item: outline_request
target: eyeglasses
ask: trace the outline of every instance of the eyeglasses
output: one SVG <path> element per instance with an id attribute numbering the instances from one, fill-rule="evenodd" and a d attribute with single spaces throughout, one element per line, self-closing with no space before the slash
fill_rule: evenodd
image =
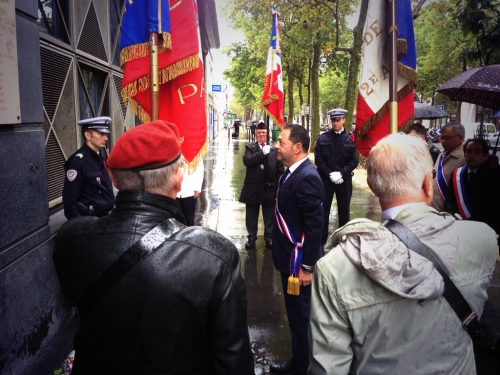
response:
<path id="1" fill-rule="evenodd" d="M 441 140 L 448 141 L 454 137 L 456 137 L 459 135 L 454 135 L 452 136 L 441 136 Z"/>

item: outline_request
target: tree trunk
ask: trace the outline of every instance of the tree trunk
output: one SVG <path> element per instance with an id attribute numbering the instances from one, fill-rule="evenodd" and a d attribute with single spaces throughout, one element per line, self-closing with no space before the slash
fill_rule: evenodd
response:
<path id="1" fill-rule="evenodd" d="M 358 22 L 356 26 L 353 30 L 353 46 L 350 53 L 350 59 L 348 72 L 346 94 L 345 109 L 348 111 L 346 115 L 346 121 L 344 125 L 347 131 L 351 131 L 354 117 L 354 113 L 357 97 L 359 81 L 359 75 L 361 63 L 361 55 L 363 39 L 363 31 L 367 16 L 368 0 L 362 0 Z"/>
<path id="2" fill-rule="evenodd" d="M 288 82 L 287 89 L 288 87 L 288 113 L 287 124 L 291 124 L 293 123 L 294 111 L 293 94 L 293 90 L 294 78 L 292 74 L 288 74 L 287 76 Z"/>
<path id="3" fill-rule="evenodd" d="M 315 144 L 320 132 L 319 96 L 319 73 L 321 50 L 321 32 L 318 32 L 316 35 L 313 47 L 313 55 L 311 71 L 311 91 L 312 97 L 310 110 L 311 116 L 311 138 L 310 151 L 314 150 Z"/>

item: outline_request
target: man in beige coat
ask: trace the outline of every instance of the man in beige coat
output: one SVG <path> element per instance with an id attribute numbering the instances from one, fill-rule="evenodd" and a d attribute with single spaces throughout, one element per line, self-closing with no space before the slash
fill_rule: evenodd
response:
<path id="1" fill-rule="evenodd" d="M 315 264 L 313 276 L 309 332 L 310 374 L 456 374 L 467 375 L 476 373 L 472 341 L 457 315 L 443 295 L 444 287 L 443 279 L 431 262 L 408 248 L 380 223 L 364 219 L 355 219 L 334 233 L 334 248 Z M 428 206 L 432 199 L 432 165 L 427 146 L 420 138 L 402 134 L 394 134 L 383 139 L 373 148 L 367 162 L 367 173 L 369 186 L 378 198 L 383 211 L 381 221 L 396 219 L 416 235 L 443 267 L 477 315 L 481 316 L 496 258 L 496 241 L 494 231 L 483 223 L 457 220 L 447 213 L 441 213 Z"/>
<path id="2" fill-rule="evenodd" d="M 449 182 L 452 174 L 455 169 L 465 165 L 465 159 L 463 151 L 463 146 L 465 134 L 465 129 L 463 125 L 459 123 L 448 123 L 442 127 L 441 134 L 441 143 L 444 150 L 439 156 L 434 166 L 435 177 L 433 183 L 433 197 L 431 205 L 434 208 L 438 211 L 444 211 L 444 200 L 445 200 Z"/>

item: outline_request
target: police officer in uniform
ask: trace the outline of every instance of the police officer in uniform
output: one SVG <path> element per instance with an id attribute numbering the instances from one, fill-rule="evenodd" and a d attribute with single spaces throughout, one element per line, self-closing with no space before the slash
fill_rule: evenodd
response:
<path id="1" fill-rule="evenodd" d="M 84 145 L 72 155 L 69 158 L 65 164 L 65 179 L 63 191 L 63 195 L 64 213 L 67 219 L 79 216 L 86 216 L 90 215 L 99 217 L 107 215 L 114 207 L 114 194 L 111 180 L 105 166 L 100 152 L 106 145 L 110 131 L 111 118 L 107 117 L 99 117 L 79 121 L 78 124 L 82 129 L 82 136 L 85 141 Z"/>
<path id="2" fill-rule="evenodd" d="M 336 195 L 338 209 L 339 227 L 345 225 L 350 219 L 350 204 L 352 192 L 352 180 L 353 170 L 357 167 L 359 162 L 354 156 L 354 144 L 350 134 L 344 128 L 346 110 L 342 109 L 335 109 L 328 112 L 331 122 L 331 129 L 318 137 L 315 148 L 315 163 L 323 183 L 325 192 L 323 204 L 324 219 L 322 238 L 322 245 L 324 246 L 328 237 L 328 229 L 331 206 L 334 194 Z"/>

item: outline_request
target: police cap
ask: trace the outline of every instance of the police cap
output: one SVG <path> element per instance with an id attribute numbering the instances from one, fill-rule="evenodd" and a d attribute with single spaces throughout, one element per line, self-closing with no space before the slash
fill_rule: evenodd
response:
<path id="1" fill-rule="evenodd" d="M 110 126 L 112 121 L 110 117 L 104 116 L 100 117 L 92 118 L 78 121 L 78 125 L 82 127 L 84 129 L 89 129 L 98 131 L 104 133 L 110 133 Z"/>
<path id="2" fill-rule="evenodd" d="M 347 110 L 338 108 L 340 109 L 333 109 L 327 112 L 330 118 L 331 119 L 339 119 L 344 118 L 346 113 L 347 113 Z"/>

